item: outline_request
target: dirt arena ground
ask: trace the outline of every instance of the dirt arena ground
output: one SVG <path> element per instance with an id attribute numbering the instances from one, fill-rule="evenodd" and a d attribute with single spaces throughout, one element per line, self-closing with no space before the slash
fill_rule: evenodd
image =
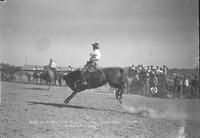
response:
<path id="1" fill-rule="evenodd" d="M 0 122 L 1 126 L 0 137 L 3 138 L 58 138 L 83 137 L 87 138 L 92 137 L 110 137 L 151 138 L 200 138 L 200 104 L 199 100 L 174 99 L 160 98 L 151 98 L 134 95 L 123 95 L 123 104 L 119 104 L 114 95 L 113 92 L 97 92 L 94 90 L 87 90 L 75 96 L 67 106 L 63 102 L 71 93 L 70 89 L 66 87 L 56 87 L 47 92 L 47 86 L 41 85 L 23 84 L 17 83 L 1 82 L 1 89 Z"/>

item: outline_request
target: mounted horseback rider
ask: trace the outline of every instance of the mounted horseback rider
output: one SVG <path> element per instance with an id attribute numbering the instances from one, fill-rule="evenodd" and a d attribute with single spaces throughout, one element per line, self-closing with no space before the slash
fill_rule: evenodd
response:
<path id="1" fill-rule="evenodd" d="M 82 82 L 83 85 L 87 85 L 86 77 L 87 78 L 86 72 L 93 72 L 98 70 L 100 69 L 96 66 L 99 65 L 96 63 L 100 60 L 101 56 L 100 48 L 99 47 L 99 43 L 93 43 L 95 44 L 91 44 L 93 48 L 93 52 L 91 54 L 90 52 L 90 57 L 83 69 L 81 70 Z"/>
<path id="2" fill-rule="evenodd" d="M 49 65 L 50 69 L 52 69 L 55 73 L 56 69 L 56 65 L 52 58 L 51 57 Z"/>
<path id="3" fill-rule="evenodd" d="M 56 65 L 52 58 L 51 57 L 49 64 L 49 68 L 54 72 L 54 76 L 56 76 L 57 72 L 56 67 Z"/>
<path id="4" fill-rule="evenodd" d="M 124 92 L 126 88 L 127 80 L 126 74 L 123 68 L 118 67 L 100 68 L 97 65 L 97 61 L 99 61 L 101 57 L 101 53 L 99 48 L 99 44 L 98 43 L 94 43 L 93 45 L 92 43 L 93 48 L 93 52 L 90 55 L 89 61 L 86 64 L 82 69 L 80 68 L 65 75 L 63 75 L 63 80 L 65 80 L 65 82 L 73 92 L 72 91 L 71 95 L 66 98 L 64 102 L 66 104 L 78 93 L 87 89 L 91 89 L 100 87 L 108 83 L 111 87 L 116 88 L 116 90 L 115 94 L 117 101 L 118 99 L 121 104 L 122 102 L 122 95 Z"/>
<path id="5" fill-rule="evenodd" d="M 101 58 L 101 54 L 100 50 L 99 45 L 98 43 L 95 43 L 90 45 L 94 46 L 93 47 L 93 51 L 94 52 L 90 53 L 90 58 L 86 65 L 86 67 L 89 67 L 88 69 L 90 70 L 88 71 L 95 71 L 93 70 L 97 69 L 97 63 L 100 59 Z"/>

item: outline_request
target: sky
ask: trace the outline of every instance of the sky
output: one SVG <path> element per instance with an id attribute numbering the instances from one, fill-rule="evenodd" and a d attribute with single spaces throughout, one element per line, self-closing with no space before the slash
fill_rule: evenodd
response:
<path id="1" fill-rule="evenodd" d="M 166 65 L 170 68 L 191 68 L 195 67 L 195 60 L 199 54 L 199 41 L 198 0 L 7 0 L 4 2 L 0 2 L 0 48 L 1 62 L 21 66 L 25 64 L 38 65 L 47 65 L 52 57 L 57 66 L 67 66 L 69 65 L 79 67 L 84 65 L 87 61 L 92 50 L 91 44 L 95 42 L 99 42 L 102 56 L 98 64 L 101 66 L 118 66 L 122 67 L 126 66 L 142 64 L 145 66 L 150 65 L 157 65 L 159 66 Z"/>

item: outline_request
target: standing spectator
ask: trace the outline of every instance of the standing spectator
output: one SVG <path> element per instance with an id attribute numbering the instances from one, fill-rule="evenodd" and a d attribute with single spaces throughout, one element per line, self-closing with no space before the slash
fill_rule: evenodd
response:
<path id="1" fill-rule="evenodd" d="M 146 79 L 146 96 L 151 96 L 151 93 L 149 92 L 150 88 L 150 78 L 148 73 L 147 72 Z"/>
<path id="2" fill-rule="evenodd" d="M 189 77 L 187 76 L 184 81 L 183 91 L 185 92 L 183 92 L 186 97 L 190 96 L 188 95 L 189 93 Z"/>
<path id="3" fill-rule="evenodd" d="M 164 75 L 167 75 L 167 66 L 165 65 L 163 65 L 163 71 Z"/>
<path id="4" fill-rule="evenodd" d="M 174 87 L 173 92 L 175 97 L 179 96 L 178 95 L 177 92 L 178 94 L 178 74 L 177 73 L 173 73 L 174 79 Z"/>
<path id="5" fill-rule="evenodd" d="M 160 67 L 159 72 L 159 74 L 164 75 L 163 69 L 164 68 Z"/>
<path id="6" fill-rule="evenodd" d="M 163 83 L 162 88 L 165 96 L 167 96 L 166 82 L 166 78 L 168 71 L 167 73 L 167 69 L 166 65 L 163 65 L 162 71 L 163 77 Z"/>
<path id="7" fill-rule="evenodd" d="M 140 93 L 141 95 L 145 95 L 146 91 L 146 85 L 145 87 L 146 83 L 146 71 L 145 73 L 144 68 L 143 70 L 141 65 L 141 69 L 139 74 L 140 86 Z"/>
<path id="8" fill-rule="evenodd" d="M 153 65 L 151 65 L 150 68 L 151 72 L 153 69 Z"/>
<path id="9" fill-rule="evenodd" d="M 154 83 L 157 83 L 157 80 L 155 80 L 155 73 L 154 72 L 150 72 L 149 79 L 150 77 L 150 83 L 149 84 L 151 96 L 153 94 L 155 94 L 155 90 L 157 90 L 155 88 L 156 84 Z"/>
<path id="10" fill-rule="evenodd" d="M 150 73 L 150 66 L 147 66 L 146 72 L 149 73 Z"/>
<path id="11" fill-rule="evenodd" d="M 135 68 L 134 64 L 130 67 L 134 70 L 135 70 Z"/>
<path id="12" fill-rule="evenodd" d="M 137 73 L 140 73 L 142 70 L 142 66 L 140 65 L 138 65 L 138 68 Z"/>
<path id="13" fill-rule="evenodd" d="M 183 94 L 183 88 L 184 82 L 184 78 L 181 74 L 179 83 L 180 87 L 180 95 L 182 98 Z"/>
<path id="14" fill-rule="evenodd" d="M 57 67 L 59 68 L 57 70 L 59 74 L 61 71 L 61 67 Z"/>
<path id="15" fill-rule="evenodd" d="M 160 66 L 156 66 L 155 70 L 157 74 L 158 73 L 160 72 L 159 67 Z"/>
<path id="16" fill-rule="evenodd" d="M 191 87 L 191 94 L 192 98 L 196 98 L 200 95 L 199 90 L 199 79 L 197 75 L 195 75 L 195 76 L 191 81 L 191 85 L 190 83 Z"/>
<path id="17" fill-rule="evenodd" d="M 163 95 L 163 91 L 162 87 L 163 83 L 163 77 L 160 71 L 157 73 L 158 81 L 158 88 L 159 96 L 162 96 Z"/>
<path id="18" fill-rule="evenodd" d="M 69 64 L 68 68 L 68 72 L 71 72 L 72 70 L 72 68 Z"/>
<path id="19" fill-rule="evenodd" d="M 154 85 L 155 93 L 158 93 L 158 78 L 156 74 L 155 73 L 154 78 L 153 82 L 154 80 Z"/>

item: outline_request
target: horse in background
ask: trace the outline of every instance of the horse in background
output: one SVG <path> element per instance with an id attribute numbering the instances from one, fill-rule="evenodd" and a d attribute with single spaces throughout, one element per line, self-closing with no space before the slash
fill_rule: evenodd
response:
<path id="1" fill-rule="evenodd" d="M 24 72 L 24 76 L 25 75 L 27 79 L 27 83 L 31 83 L 31 79 L 33 74 L 29 72 Z"/>
<path id="2" fill-rule="evenodd" d="M 50 90 L 52 83 L 55 85 L 56 83 L 57 73 L 50 68 L 49 66 L 45 66 L 44 69 L 40 74 L 41 75 L 39 75 L 41 80 L 45 80 L 47 85 L 49 86 L 48 90 Z"/>

